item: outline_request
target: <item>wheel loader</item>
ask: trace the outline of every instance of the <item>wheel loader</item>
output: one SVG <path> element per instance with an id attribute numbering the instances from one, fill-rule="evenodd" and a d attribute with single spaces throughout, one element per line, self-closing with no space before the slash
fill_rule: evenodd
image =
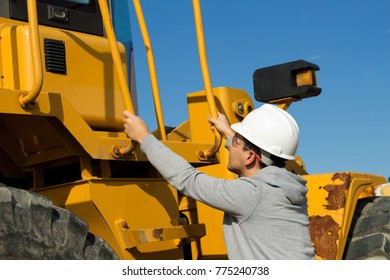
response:
<path id="1" fill-rule="evenodd" d="M 235 175 L 226 170 L 228 152 L 220 135 L 210 131 L 206 116 L 223 112 L 231 123 L 239 122 L 256 106 L 246 91 L 229 87 L 212 87 L 207 61 L 199 0 L 193 0 L 195 24 L 204 89 L 186 94 L 188 119 L 174 127 L 165 127 L 160 101 L 153 51 L 140 1 L 100 0 L 0 0 L 0 259 L 129 259 L 133 260 L 162 259 L 227 259 L 222 232 L 222 213 L 180 194 L 162 178 L 141 152 L 138 145 L 126 136 L 123 129 L 122 112 L 126 109 L 138 115 L 137 97 L 129 10 L 134 9 L 145 45 L 153 96 L 158 128 L 153 133 L 158 139 L 201 171 L 216 177 L 234 179 Z M 389 193 L 385 178 L 375 175 L 350 172 L 335 172 L 327 174 L 308 174 L 301 157 L 287 163 L 287 169 L 307 179 L 310 232 L 317 259 L 386 259 L 390 258 L 388 230 L 390 206 Z M 290 105 L 309 97 L 315 97 L 321 93 L 316 80 L 317 65 L 302 60 L 256 69 L 253 76 L 254 98 L 259 102 L 270 103 L 287 110 Z"/>

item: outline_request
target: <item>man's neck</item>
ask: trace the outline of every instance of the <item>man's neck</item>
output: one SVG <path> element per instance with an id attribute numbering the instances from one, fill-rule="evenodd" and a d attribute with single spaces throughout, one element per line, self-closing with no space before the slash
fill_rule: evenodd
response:
<path id="1" fill-rule="evenodd" d="M 254 176 L 257 172 L 261 170 L 261 167 L 253 167 L 255 168 L 245 169 L 239 174 L 239 177 L 246 177 L 250 178 Z"/>

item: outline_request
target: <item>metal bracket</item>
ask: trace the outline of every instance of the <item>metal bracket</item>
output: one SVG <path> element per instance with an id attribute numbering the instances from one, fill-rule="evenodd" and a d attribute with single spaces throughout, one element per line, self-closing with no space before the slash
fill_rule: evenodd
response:
<path id="1" fill-rule="evenodd" d="M 124 219 L 119 219 L 114 223 L 121 242 L 121 246 L 126 249 L 136 248 L 143 252 L 152 252 L 164 250 L 175 249 L 181 243 L 188 243 L 197 240 L 206 235 L 205 224 L 194 224 L 166 227 L 142 229 L 130 229 Z"/>

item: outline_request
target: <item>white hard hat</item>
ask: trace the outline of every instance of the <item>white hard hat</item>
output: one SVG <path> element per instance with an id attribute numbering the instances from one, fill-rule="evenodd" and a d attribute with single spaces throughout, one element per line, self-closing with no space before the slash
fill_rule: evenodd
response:
<path id="1" fill-rule="evenodd" d="M 284 110 L 274 105 L 266 104 L 250 112 L 240 123 L 236 123 L 232 125 L 232 129 L 244 137 L 249 141 L 261 149 L 272 155 L 285 159 L 291 160 L 295 158 L 295 154 L 298 146 L 299 138 L 299 128 L 296 122 L 291 115 Z"/>

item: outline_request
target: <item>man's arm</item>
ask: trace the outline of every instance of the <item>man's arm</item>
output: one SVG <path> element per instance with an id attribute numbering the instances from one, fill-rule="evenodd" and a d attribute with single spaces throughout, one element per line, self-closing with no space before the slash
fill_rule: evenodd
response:
<path id="1" fill-rule="evenodd" d="M 252 208 L 251 201 L 255 202 L 257 200 L 255 196 L 260 193 L 255 191 L 255 186 L 247 179 L 227 180 L 211 177 L 199 171 L 192 166 L 183 158 L 175 153 L 151 135 L 145 123 L 142 119 L 127 111 L 123 113 L 125 131 L 131 139 L 141 144 L 141 149 L 146 155 L 151 163 L 168 182 L 177 189 L 187 195 L 206 204 L 239 217 L 247 215 Z M 226 135 L 230 135 L 228 131 Z"/>
<path id="2" fill-rule="evenodd" d="M 151 163 L 166 180 L 173 186 L 185 195 L 202 202 L 210 206 L 229 213 L 239 218 L 244 218 L 248 216 L 257 202 L 261 193 L 257 191 L 251 180 L 243 178 L 232 180 L 227 180 L 210 176 L 196 169 L 183 158 L 175 153 L 159 141 L 152 135 L 147 135 L 141 144 L 141 149 L 148 158 Z"/>

